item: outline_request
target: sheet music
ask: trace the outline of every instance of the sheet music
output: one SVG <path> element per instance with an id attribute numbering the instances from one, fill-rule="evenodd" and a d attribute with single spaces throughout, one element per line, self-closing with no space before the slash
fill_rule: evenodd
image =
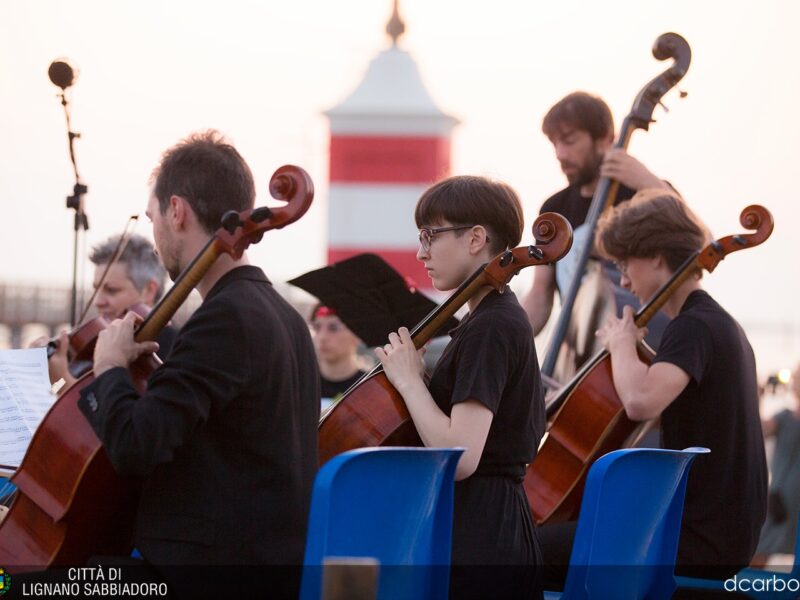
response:
<path id="1" fill-rule="evenodd" d="M 50 393 L 50 385 L 46 352 L 45 348 L 0 350 L 0 464 L 12 467 L 19 467 L 35 430 L 55 400 L 55 396 Z"/>

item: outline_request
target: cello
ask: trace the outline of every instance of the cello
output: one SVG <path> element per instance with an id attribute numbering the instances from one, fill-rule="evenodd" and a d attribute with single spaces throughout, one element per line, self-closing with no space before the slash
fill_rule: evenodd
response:
<path id="1" fill-rule="evenodd" d="M 348 450 L 370 446 L 418 446 L 422 444 L 402 398 L 386 377 L 382 365 L 378 364 L 345 392 L 342 397 L 321 415 L 319 427 L 319 460 L 322 465 L 335 455 Z M 452 293 L 450 297 L 421 321 L 411 332 L 415 347 L 419 349 L 476 293 L 486 285 L 502 292 L 509 281 L 523 268 L 534 265 L 550 264 L 561 258 L 571 248 L 572 238 L 571 226 L 563 216 L 553 213 L 544 213 L 537 218 L 533 225 L 533 233 L 538 245 L 522 246 L 504 252 L 488 263 L 479 268 Z"/>
<path id="2" fill-rule="evenodd" d="M 583 486 L 589 467 L 600 456 L 612 450 L 631 445 L 645 424 L 628 420 L 613 383 L 611 358 L 608 350 L 602 350 L 589 361 L 560 393 L 556 401 L 561 407 L 541 444 L 535 460 L 527 468 L 524 483 L 527 498 L 537 524 L 555 523 L 575 519 L 581 504 Z M 641 329 L 687 279 L 702 269 L 712 273 L 721 260 L 731 253 L 760 245 L 770 236 L 774 226 L 772 215 L 764 206 L 752 205 L 745 208 L 740 215 L 740 224 L 754 233 L 727 236 L 715 241 L 686 259 L 673 275 L 635 315 L 634 322 Z M 650 363 L 654 354 L 645 344 L 639 343 L 638 354 L 643 362 Z"/>
<path id="3" fill-rule="evenodd" d="M 12 478 L 18 492 L 5 519 L 0 526 L 0 566 L 15 566 L 15 572 L 39 570 L 54 566 L 83 565 L 92 555 L 117 555 L 129 553 L 132 545 L 133 517 L 137 501 L 137 481 L 116 475 L 100 441 L 77 407 L 80 391 L 95 379 L 90 371 L 58 398 L 36 431 L 20 467 Z M 221 227 L 175 281 L 174 285 L 137 328 L 134 337 L 137 342 L 154 340 L 202 277 L 223 253 L 238 259 L 251 243 L 257 243 L 266 231 L 281 228 L 299 219 L 310 207 L 313 197 L 313 185 L 307 173 L 298 167 L 285 166 L 278 169 L 270 180 L 270 195 L 287 204 L 276 208 L 260 207 L 240 212 L 230 211 L 223 215 Z M 146 355 L 130 366 L 131 380 L 140 393 L 145 391 L 148 376 L 161 362 L 153 355 Z"/>
<path id="4" fill-rule="evenodd" d="M 601 176 L 595 191 L 584 224 L 576 231 L 574 264 L 570 265 L 572 272 L 572 277 L 562 300 L 560 313 L 546 350 L 541 370 L 544 381 L 550 381 L 556 373 L 557 362 L 563 364 L 573 358 L 576 369 L 590 357 L 591 349 L 586 350 L 581 347 L 592 344 L 575 342 L 575 348 L 564 347 L 565 338 L 571 339 L 577 337 L 573 330 L 568 334 L 575 305 L 593 246 L 593 237 L 601 215 L 615 203 L 619 188 L 619 182 Z M 652 51 L 655 58 L 659 60 L 674 59 L 672 65 L 642 88 L 634 101 L 630 112 L 623 121 L 618 138 L 612 147 L 626 149 L 633 133 L 637 129 L 648 130 L 650 123 L 654 122 L 653 113 L 656 105 L 661 103 L 662 97 L 684 77 L 691 61 L 691 50 L 687 41 L 677 33 L 664 33 L 656 39 Z M 594 280 L 603 274 L 594 268 L 590 273 Z M 548 402 L 548 419 L 558 406 L 551 406 Z"/>

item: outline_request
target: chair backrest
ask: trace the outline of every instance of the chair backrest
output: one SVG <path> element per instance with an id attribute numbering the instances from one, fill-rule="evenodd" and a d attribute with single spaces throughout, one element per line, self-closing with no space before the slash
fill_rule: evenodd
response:
<path id="1" fill-rule="evenodd" d="M 598 459 L 589 471 L 576 532 L 564 594 L 565 598 L 599 598 L 612 596 L 621 600 L 639 598 L 670 598 L 675 589 L 674 571 L 689 467 L 696 456 L 710 452 L 705 448 L 688 448 L 682 451 L 644 448 L 614 451 Z"/>
<path id="2" fill-rule="evenodd" d="M 321 468 L 315 480 L 311 503 L 301 593 L 302 600 L 319 600 L 322 586 L 322 563 L 328 557 L 373 557 L 379 561 L 378 598 L 446 598 L 449 578 L 455 467 L 464 449 L 404 448 L 387 448 L 354 449 L 334 457 Z"/>

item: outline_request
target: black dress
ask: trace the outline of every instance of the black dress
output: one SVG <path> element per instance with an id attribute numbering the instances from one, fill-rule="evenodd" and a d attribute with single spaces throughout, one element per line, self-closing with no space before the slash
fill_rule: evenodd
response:
<path id="1" fill-rule="evenodd" d="M 519 597 L 531 599 L 538 590 L 537 577 L 541 556 L 531 513 L 522 484 L 527 464 L 532 461 L 544 430 L 545 415 L 541 382 L 531 327 L 513 292 L 506 288 L 504 294 L 491 291 L 451 334 L 452 338 L 432 374 L 429 389 L 437 405 L 449 417 L 453 404 L 475 399 L 491 410 L 494 416 L 477 470 L 471 477 L 455 483 L 451 589 L 451 598 Z"/>

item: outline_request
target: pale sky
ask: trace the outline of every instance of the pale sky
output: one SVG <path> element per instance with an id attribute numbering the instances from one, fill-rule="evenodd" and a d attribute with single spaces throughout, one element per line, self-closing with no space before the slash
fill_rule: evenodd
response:
<path id="1" fill-rule="evenodd" d="M 389 45 L 384 31 L 392 0 L 193 1 L 185 0 L 121 2 L 40 0 L 0 3 L 0 206 L 4 207 L 0 240 L 0 281 L 66 285 L 72 273 L 72 214 L 63 205 L 73 183 L 62 110 L 46 70 L 53 59 L 67 56 L 82 71 L 70 94 L 79 168 L 90 190 L 86 206 L 90 221 L 88 246 L 121 229 L 130 213 L 143 213 L 137 232 L 151 235 L 144 215 L 149 175 L 162 151 L 192 131 L 213 127 L 229 136 L 252 167 L 262 203 L 268 202 L 267 179 L 279 165 L 292 162 L 308 169 L 318 189 L 315 204 L 302 220 L 280 232 L 271 232 L 249 254 L 277 282 L 324 264 L 327 208 L 327 121 L 320 113 L 349 95 L 375 54 Z M 704 281 L 708 290 L 747 327 L 778 333 L 787 360 L 800 360 L 800 334 L 797 226 L 800 216 L 793 179 L 800 156 L 800 35 L 800 3 L 792 1 L 638 1 L 400 0 L 407 30 L 400 45 L 411 52 L 431 93 L 442 109 L 462 120 L 453 137 L 453 172 L 490 175 L 507 181 L 521 193 L 530 225 L 542 201 L 565 184 L 540 123 L 546 109 L 568 92 L 581 89 L 604 96 L 620 124 L 640 88 L 668 65 L 654 59 L 649 51 L 658 34 L 674 30 L 688 39 L 694 53 L 689 72 L 679 86 L 690 95 L 681 101 L 674 90 L 664 99 L 671 113 L 658 109 L 650 132 L 636 132 L 628 149 L 659 175 L 673 182 L 717 237 L 742 231 L 737 218 L 744 205 L 761 202 L 774 213 L 776 232 L 762 247 L 734 254 Z M 524 273 L 514 286 L 524 288 L 532 273 Z"/>

